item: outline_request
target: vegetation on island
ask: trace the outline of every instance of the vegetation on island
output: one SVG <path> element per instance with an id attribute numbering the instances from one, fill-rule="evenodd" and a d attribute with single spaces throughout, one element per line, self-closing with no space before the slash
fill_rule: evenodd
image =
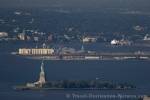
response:
<path id="1" fill-rule="evenodd" d="M 57 88 L 72 89 L 70 88 L 75 89 L 131 89 L 136 88 L 136 87 L 130 84 L 126 83 L 117 83 L 105 81 L 97 80 L 61 80 L 57 81 L 52 81 L 48 82 L 42 86 L 45 88 Z"/>

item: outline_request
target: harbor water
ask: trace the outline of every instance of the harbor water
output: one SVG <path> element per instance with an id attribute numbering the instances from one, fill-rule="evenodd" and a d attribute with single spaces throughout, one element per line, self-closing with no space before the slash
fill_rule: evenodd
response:
<path id="1" fill-rule="evenodd" d="M 150 92 L 150 84 L 149 73 L 150 67 L 149 69 L 150 61 L 148 60 L 124 60 L 118 61 L 114 60 L 104 61 L 52 61 L 48 60 L 44 62 L 45 64 L 46 79 L 50 81 L 51 80 L 56 80 L 79 79 L 94 79 L 98 78 L 101 80 L 106 80 L 123 83 L 125 82 L 130 83 L 136 86 L 138 88 L 134 90 L 99 90 L 101 91 L 95 90 L 79 90 L 81 91 L 73 90 L 57 90 L 35 91 L 17 91 L 13 90 L 13 86 L 22 84 L 26 84 L 28 82 L 34 82 L 38 80 L 40 69 L 41 60 L 37 60 L 27 59 L 23 57 L 15 56 L 10 54 L 10 51 L 16 50 L 13 48 L 18 48 L 16 47 L 21 45 L 19 44 L 14 45 L 11 43 L 2 43 L 4 44 L 0 44 L 1 49 L 0 58 L 1 69 L 0 70 L 0 96 L 2 100 L 34 100 L 32 99 L 41 100 L 72 100 L 77 99 L 81 100 L 84 99 L 94 100 L 92 99 L 109 100 L 111 97 L 111 100 L 118 100 L 122 99 L 120 100 L 137 100 L 144 95 L 148 95 Z M 12 48 L 12 49 L 6 51 L 7 47 Z M 99 43 L 97 46 L 100 45 Z"/>

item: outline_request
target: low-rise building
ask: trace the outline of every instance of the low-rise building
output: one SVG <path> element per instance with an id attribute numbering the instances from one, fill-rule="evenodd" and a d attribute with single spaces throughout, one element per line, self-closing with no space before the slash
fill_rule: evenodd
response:
<path id="1" fill-rule="evenodd" d="M 8 33 L 4 32 L 0 32 L 0 38 L 5 37 L 9 36 L 8 35 Z"/>
<path id="2" fill-rule="evenodd" d="M 18 34 L 19 41 L 20 40 L 25 40 L 26 38 L 25 33 L 22 33 Z"/>
<path id="3" fill-rule="evenodd" d="M 110 42 L 112 46 L 113 45 L 131 45 L 131 41 L 125 40 L 124 39 L 118 40 L 114 39 Z"/>
<path id="4" fill-rule="evenodd" d="M 19 49 L 19 53 L 18 51 L 19 55 L 42 55 L 53 54 L 54 53 L 54 49 L 44 48 L 34 48 L 30 49 L 26 48 L 23 48 Z"/>
<path id="5" fill-rule="evenodd" d="M 82 40 L 83 43 L 90 42 L 96 42 L 97 40 L 97 38 L 95 37 L 84 37 Z"/>

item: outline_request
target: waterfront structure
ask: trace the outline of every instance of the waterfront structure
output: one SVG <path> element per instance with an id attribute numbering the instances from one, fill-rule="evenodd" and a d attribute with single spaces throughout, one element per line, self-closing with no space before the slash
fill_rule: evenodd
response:
<path id="1" fill-rule="evenodd" d="M 41 60 L 39 59 L 50 60 L 121 60 L 134 59 L 149 60 L 150 60 L 150 53 L 139 53 L 141 54 L 134 52 L 136 53 L 110 53 L 112 52 L 108 53 L 103 52 L 101 53 L 94 53 L 90 52 L 92 53 L 80 52 L 82 53 L 78 52 L 80 53 L 60 53 L 44 54 L 45 53 L 41 54 L 36 54 L 22 53 L 24 54 L 11 53 L 13 54 L 28 58 L 29 59 L 34 59 Z"/>
<path id="2" fill-rule="evenodd" d="M 134 52 L 103 52 L 89 51 L 85 51 L 83 47 L 82 48 L 81 50 L 77 50 L 73 48 L 68 48 L 66 47 L 59 50 L 55 50 L 51 48 L 46 48 L 46 45 L 45 47 L 43 43 L 43 48 L 21 48 L 17 51 L 19 52 L 12 52 L 11 54 L 20 56 L 25 57 L 31 59 L 37 59 L 42 60 L 40 59 L 49 60 L 122 60 L 133 59 L 150 60 L 150 52 L 144 52 L 140 51 Z"/>
<path id="3" fill-rule="evenodd" d="M 26 48 L 23 48 L 19 49 L 19 54 L 22 55 L 42 55 L 53 54 L 54 53 L 54 49 L 44 48 L 32 48 L 30 49 Z"/>
<path id="4" fill-rule="evenodd" d="M 122 60 L 133 59 L 150 60 L 150 52 L 139 51 L 131 52 L 107 52 L 93 51 L 89 51 L 84 49 L 83 44 L 81 50 L 77 50 L 73 48 L 65 47 L 57 49 L 49 48 L 47 48 L 46 43 L 45 45 L 44 43 L 42 48 L 35 47 L 37 48 L 18 48 L 20 49 L 16 52 L 12 52 L 11 54 L 28 58 L 28 59 L 47 60 Z"/>

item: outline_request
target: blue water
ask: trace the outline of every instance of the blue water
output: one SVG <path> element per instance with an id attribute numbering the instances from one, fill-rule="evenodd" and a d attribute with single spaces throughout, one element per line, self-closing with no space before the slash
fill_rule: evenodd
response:
<path id="1" fill-rule="evenodd" d="M 127 82 L 137 86 L 137 90 L 117 91 L 71 91 L 73 90 L 65 91 L 14 91 L 12 87 L 15 85 L 19 85 L 28 82 L 33 82 L 37 80 L 39 74 L 41 61 L 28 59 L 17 56 L 11 55 L 10 52 L 15 51 L 19 48 L 24 47 L 35 47 L 36 43 L 0 42 L 0 100 L 72 100 L 77 99 L 82 100 L 92 100 L 96 99 L 104 100 L 109 100 L 102 98 L 79 97 L 73 97 L 74 94 L 81 95 L 95 94 L 96 95 L 116 95 L 120 94 L 129 95 L 139 95 L 150 94 L 150 80 L 149 76 L 150 66 L 150 61 L 146 60 L 139 60 L 111 61 L 45 61 L 45 68 L 47 80 L 73 79 L 94 79 L 98 78 L 102 80 L 108 80 L 116 82 Z M 109 11 L 111 12 L 104 11 L 96 12 L 78 12 L 64 13 L 56 12 L 51 10 L 35 9 L 24 9 L 18 10 L 23 12 L 21 16 L 14 15 L 14 11 L 18 11 L 17 9 L 4 9 L 0 11 L 0 19 L 5 20 L 5 23 L 0 23 L 0 31 L 4 31 L 8 32 L 10 36 L 15 34 L 17 34 L 13 32 L 13 29 L 19 26 L 21 29 L 19 32 L 22 32 L 22 29 L 35 29 L 46 32 L 59 33 L 66 33 L 65 28 L 74 27 L 77 31 L 84 32 L 94 33 L 95 32 L 104 32 L 106 37 L 106 38 L 113 39 L 114 37 L 118 37 L 118 35 L 111 34 L 115 32 L 120 32 L 131 39 L 139 39 L 147 33 L 149 33 L 150 23 L 149 15 L 119 14 L 121 13 Z M 126 46 L 120 47 L 122 46 L 115 47 L 111 46 L 107 43 L 96 43 L 94 44 L 85 44 L 85 49 L 89 50 L 108 51 L 118 52 L 119 51 L 136 51 L 141 50 L 148 51 L 150 50 L 150 46 L 148 43 L 146 46 L 142 45 Z M 62 45 L 70 47 L 74 47 L 78 49 L 82 48 L 80 43 L 67 43 Z M 147 28 L 143 32 L 136 32 L 132 27 L 137 25 L 140 25 Z M 34 17 L 35 22 L 32 24 L 27 23 Z M 128 99 L 124 98 L 124 100 L 137 100 L 137 98 L 132 98 Z M 16 20 L 16 22 L 12 22 L 12 18 Z M 25 15 L 25 13 L 29 13 L 32 15 Z M 111 100 L 117 100 L 116 98 Z M 57 44 L 52 44 L 55 46 Z M 58 45 L 59 46 L 63 44 Z M 117 99 L 120 100 L 120 98 Z"/>
<path id="2" fill-rule="evenodd" d="M 1 49 L 0 58 L 0 98 L 2 98 L 2 100 L 31 100 L 35 99 L 40 100 L 51 100 L 49 99 L 56 100 L 66 100 L 81 99 L 79 100 L 86 99 L 92 100 L 94 99 L 107 100 L 108 98 L 107 99 L 101 98 L 88 97 L 89 94 L 98 95 L 134 95 L 141 96 L 150 93 L 150 81 L 149 74 L 150 66 L 149 68 L 150 62 L 150 61 L 146 60 L 136 60 L 114 61 L 62 61 L 45 61 L 45 69 L 47 81 L 48 80 L 73 79 L 93 79 L 98 78 L 102 80 L 108 80 L 116 82 L 123 82 L 121 83 L 127 82 L 135 85 L 137 88 L 136 90 L 116 91 L 117 90 L 99 91 L 75 91 L 71 90 L 67 91 L 62 90 L 56 91 L 14 91 L 12 87 L 16 85 L 24 84 L 28 82 L 33 82 L 37 80 L 39 74 L 41 61 L 39 60 L 35 60 L 27 59 L 22 57 L 11 55 L 7 50 L 6 52 L 7 47 L 16 47 L 21 45 L 19 44 L 14 45 L 11 43 L 3 43 L 6 45 L 1 45 L 2 51 Z M 74 97 L 75 93 L 77 95 L 86 95 L 85 97 Z M 137 98 L 131 98 L 127 100 L 137 100 Z M 119 100 L 119 98 L 115 98 L 110 100 Z M 16 50 L 13 48 L 9 50 L 11 51 Z M 122 99 L 126 100 L 126 98 Z M 105 48 L 104 45 L 103 48 Z"/>

